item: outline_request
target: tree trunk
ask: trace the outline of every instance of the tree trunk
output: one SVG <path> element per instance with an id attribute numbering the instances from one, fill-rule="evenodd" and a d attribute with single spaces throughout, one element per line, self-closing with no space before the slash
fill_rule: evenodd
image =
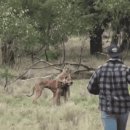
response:
<path id="1" fill-rule="evenodd" d="M 3 66 L 5 64 L 7 64 L 7 45 L 5 44 L 3 44 L 1 48 L 2 56 L 2 62 Z"/>
<path id="2" fill-rule="evenodd" d="M 63 49 L 63 54 L 62 52 L 63 56 L 63 60 L 62 62 L 64 65 L 65 61 L 65 57 L 66 53 L 65 46 L 64 40 L 62 43 Z"/>
<path id="3" fill-rule="evenodd" d="M 92 30 L 94 31 L 90 33 L 90 54 L 93 55 L 94 55 L 98 52 L 102 52 L 102 34 L 104 30 L 99 26 L 96 26 L 94 30 Z"/>
<path id="4" fill-rule="evenodd" d="M 45 55 L 46 61 L 50 61 L 49 60 L 47 53 L 48 48 L 46 46 L 45 48 Z"/>
<path id="5" fill-rule="evenodd" d="M 13 66 L 15 63 L 15 56 L 14 51 L 12 46 L 11 45 L 13 44 L 3 44 L 1 48 L 2 56 L 2 64 L 5 65 Z"/>
<path id="6" fill-rule="evenodd" d="M 82 56 L 85 43 L 84 41 L 85 41 L 85 38 L 83 42 L 82 40 L 82 43 L 80 51 L 79 60 L 79 66 L 77 66 L 77 69 L 79 69 L 82 59 Z M 81 39 L 80 40 L 81 42 Z"/>
<path id="7" fill-rule="evenodd" d="M 34 53 L 32 49 L 31 54 L 31 60 L 33 64 L 34 62 Z"/>

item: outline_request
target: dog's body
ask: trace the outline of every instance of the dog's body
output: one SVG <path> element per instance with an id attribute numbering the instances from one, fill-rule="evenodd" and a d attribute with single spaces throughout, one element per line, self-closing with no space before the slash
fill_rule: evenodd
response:
<path id="1" fill-rule="evenodd" d="M 68 99 L 66 99 L 67 95 L 66 97 L 67 90 L 69 86 L 69 84 L 61 82 L 57 80 L 53 80 L 50 79 L 46 80 L 42 80 L 33 87 L 33 93 L 30 95 L 26 95 L 30 97 L 31 96 L 35 93 L 35 98 L 34 96 L 33 102 L 35 103 L 37 99 L 41 96 L 43 89 L 46 88 L 50 89 L 53 93 L 53 98 L 56 104 L 59 105 L 60 103 L 60 97 L 63 96 L 65 101 Z"/>

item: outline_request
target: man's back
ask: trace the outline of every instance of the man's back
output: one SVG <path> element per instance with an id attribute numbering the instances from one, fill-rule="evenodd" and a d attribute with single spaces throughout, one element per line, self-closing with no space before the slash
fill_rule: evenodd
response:
<path id="1" fill-rule="evenodd" d="M 88 91 L 92 94 L 99 95 L 99 107 L 101 111 L 101 117 L 104 128 L 104 130 L 126 130 L 126 126 L 130 108 L 130 96 L 128 90 L 128 83 L 130 83 L 130 69 L 121 61 L 122 53 L 120 49 L 120 47 L 118 47 L 116 43 L 111 43 L 111 44 L 107 49 L 107 53 L 110 58 L 107 62 L 96 70 L 91 77 L 89 83 L 87 87 Z"/>
<path id="2" fill-rule="evenodd" d="M 127 78 L 128 72 L 129 70 L 127 66 L 123 64 L 124 63 L 117 59 L 116 60 L 112 59 L 109 60 L 109 61 L 100 67 L 98 69 L 92 77 L 93 77 L 93 81 L 92 79 L 89 83 L 90 86 L 94 86 L 91 84 L 97 84 L 97 85 L 99 88 L 99 105 L 101 110 L 104 111 L 111 113 L 123 113 L 129 110 L 130 108 L 130 98 L 128 90 L 128 81 L 129 79 Z M 93 82 L 97 81 L 96 82 L 96 83 Z"/>

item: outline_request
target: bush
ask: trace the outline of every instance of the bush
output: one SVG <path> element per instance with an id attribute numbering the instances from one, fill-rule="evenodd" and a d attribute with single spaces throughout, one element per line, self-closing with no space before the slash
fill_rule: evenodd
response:
<path id="1" fill-rule="evenodd" d="M 48 50 L 47 53 L 48 59 L 51 60 L 57 60 L 59 58 L 60 54 L 60 53 L 56 51 Z M 45 58 L 45 54 L 44 55 L 43 53 L 42 58 Z"/>

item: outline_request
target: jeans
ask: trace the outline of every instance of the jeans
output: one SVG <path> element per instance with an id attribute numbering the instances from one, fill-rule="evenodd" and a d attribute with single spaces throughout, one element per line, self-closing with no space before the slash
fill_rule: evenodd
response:
<path id="1" fill-rule="evenodd" d="M 102 111 L 101 113 L 102 123 L 103 121 L 104 130 L 126 130 L 126 126 L 128 118 L 129 113 L 127 112 L 128 113 L 118 114 L 109 114 L 105 112 Z"/>

